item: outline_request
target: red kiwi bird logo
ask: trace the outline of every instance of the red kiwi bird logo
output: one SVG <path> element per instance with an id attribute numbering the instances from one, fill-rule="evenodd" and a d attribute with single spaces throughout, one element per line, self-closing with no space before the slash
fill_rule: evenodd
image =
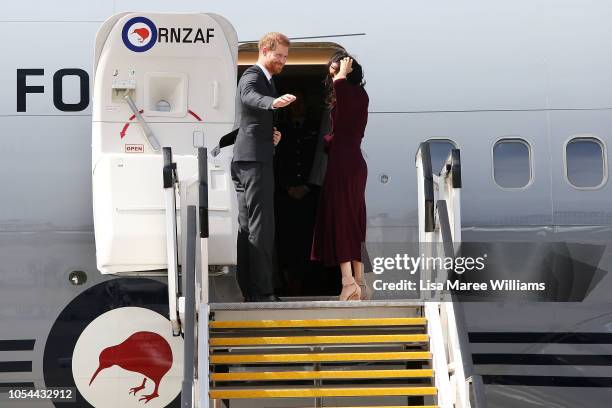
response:
<path id="1" fill-rule="evenodd" d="M 140 391 L 145 388 L 145 384 L 148 378 L 156 385 L 152 394 L 140 396 L 139 401 L 145 401 L 145 404 L 152 399 L 159 397 L 158 391 L 160 383 L 162 379 L 172 366 L 173 362 L 172 350 L 169 344 L 163 337 L 156 333 L 145 331 L 141 331 L 133 334 L 121 343 L 117 345 L 105 348 L 99 355 L 99 365 L 92 377 L 89 384 L 91 386 L 97 375 L 103 370 L 116 365 L 128 371 L 140 373 L 144 378 L 141 385 L 131 388 L 129 393 L 135 395 Z"/>
<path id="2" fill-rule="evenodd" d="M 150 32 L 147 28 L 141 27 L 142 28 L 137 28 L 132 31 L 132 34 L 136 34 L 139 38 L 138 39 L 139 42 L 142 43 L 150 36 Z"/>

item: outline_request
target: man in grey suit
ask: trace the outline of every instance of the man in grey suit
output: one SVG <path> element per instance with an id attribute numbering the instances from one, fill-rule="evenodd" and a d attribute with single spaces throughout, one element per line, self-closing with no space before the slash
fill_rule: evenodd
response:
<path id="1" fill-rule="evenodd" d="M 239 226 L 237 248 L 237 280 L 246 301 L 279 301 L 274 292 L 273 276 L 274 266 L 274 183 L 273 164 L 274 146 L 280 141 L 281 135 L 274 126 L 274 110 L 288 105 L 295 100 L 294 96 L 288 94 L 278 97 L 272 76 L 281 72 L 286 62 L 290 41 L 284 34 L 272 32 L 265 35 L 259 42 L 259 54 L 257 63 L 245 70 L 239 82 L 237 92 L 237 114 L 240 119 L 239 128 L 234 147 L 234 154 L 231 169 L 232 177 L 237 194 L 239 215 Z"/>

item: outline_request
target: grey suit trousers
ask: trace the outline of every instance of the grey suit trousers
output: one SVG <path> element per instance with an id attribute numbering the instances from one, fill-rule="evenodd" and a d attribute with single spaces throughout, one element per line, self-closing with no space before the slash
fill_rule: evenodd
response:
<path id="1" fill-rule="evenodd" d="M 231 164 L 231 173 L 237 195 L 239 218 L 238 216 L 239 225 L 237 243 L 237 278 L 239 286 L 244 296 L 265 295 L 274 293 L 274 179 L 272 163 L 236 161 Z"/>

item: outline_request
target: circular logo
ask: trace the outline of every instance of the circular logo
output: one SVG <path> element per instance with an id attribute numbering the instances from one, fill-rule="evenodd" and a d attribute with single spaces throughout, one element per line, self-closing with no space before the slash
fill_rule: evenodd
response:
<path id="1" fill-rule="evenodd" d="M 90 323 L 80 336 L 75 346 L 72 358 L 72 370 L 75 383 L 81 395 L 94 407 L 110 406 L 137 407 L 147 402 L 147 407 L 165 407 L 176 398 L 180 391 L 183 371 L 182 350 L 182 338 L 172 336 L 169 321 L 158 313 L 140 307 L 123 307 L 106 312 Z M 113 401 L 109 406 L 109 396 Z"/>
<path id="2" fill-rule="evenodd" d="M 152 48 L 155 44 L 157 40 L 157 29 L 154 23 L 149 19 L 145 17 L 134 17 L 127 21 L 124 26 L 122 32 L 122 39 L 127 48 L 135 52 L 143 52 Z"/>
<path id="3" fill-rule="evenodd" d="M 180 408 L 180 393 L 183 360 L 182 337 L 172 337 L 168 313 L 168 290 L 166 284 L 152 279 L 131 277 L 110 279 L 94 285 L 77 295 L 60 313 L 50 331 L 45 344 L 43 360 L 44 383 L 46 387 L 76 388 L 76 402 L 53 401 L 56 408 L 147 407 Z M 128 359 L 125 353 L 131 353 Z"/>

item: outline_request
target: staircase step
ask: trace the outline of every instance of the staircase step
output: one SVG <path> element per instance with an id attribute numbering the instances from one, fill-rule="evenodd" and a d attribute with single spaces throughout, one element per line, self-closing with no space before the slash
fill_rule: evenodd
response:
<path id="1" fill-rule="evenodd" d="M 369 353 L 320 353 L 298 354 L 214 354 L 209 357 L 212 364 L 237 364 L 260 363 L 290 363 L 313 362 L 337 362 L 370 361 L 393 361 L 416 360 L 431 360 L 431 352 L 379 352 Z"/>
<path id="2" fill-rule="evenodd" d="M 359 397 L 382 396 L 413 396 L 436 395 L 437 391 L 436 387 L 349 387 L 345 388 L 303 388 L 269 389 L 246 388 L 234 389 L 212 389 L 210 392 L 210 398 L 215 399 L 275 398 L 305 398 L 328 397 Z"/>
<path id="3" fill-rule="evenodd" d="M 241 346 L 264 345 L 296 345 L 319 344 L 360 344 L 383 343 L 426 343 L 429 339 L 428 335 L 424 334 L 404 334 L 400 335 L 353 335 L 337 336 L 337 335 L 281 337 L 254 337 L 210 338 L 210 346 Z"/>
<path id="4" fill-rule="evenodd" d="M 325 310 L 342 309 L 346 310 L 365 309 L 373 310 L 380 309 L 401 308 L 405 310 L 422 308 L 424 302 L 417 300 L 393 300 L 363 301 L 359 302 L 349 301 L 338 301 L 336 297 L 304 297 L 300 298 L 288 297 L 283 297 L 281 302 L 238 302 L 210 303 L 210 307 L 211 311 L 234 311 L 257 310 L 277 310 L 281 309 L 286 310 Z"/>
<path id="5" fill-rule="evenodd" d="M 212 329 L 243 329 L 252 328 L 292 328 L 315 327 L 335 327 L 384 326 L 422 326 L 426 325 L 426 318 L 360 318 L 358 319 L 319 319 L 297 320 L 264 320 L 230 321 L 211 321 L 209 324 Z"/>
<path id="6" fill-rule="evenodd" d="M 211 373 L 211 379 L 214 381 L 262 381 L 285 380 L 335 379 L 364 379 L 419 378 L 433 378 L 433 370 L 427 369 L 420 369 L 418 370 L 335 370 L 313 371 L 260 372 L 243 372 L 221 373 Z"/>

